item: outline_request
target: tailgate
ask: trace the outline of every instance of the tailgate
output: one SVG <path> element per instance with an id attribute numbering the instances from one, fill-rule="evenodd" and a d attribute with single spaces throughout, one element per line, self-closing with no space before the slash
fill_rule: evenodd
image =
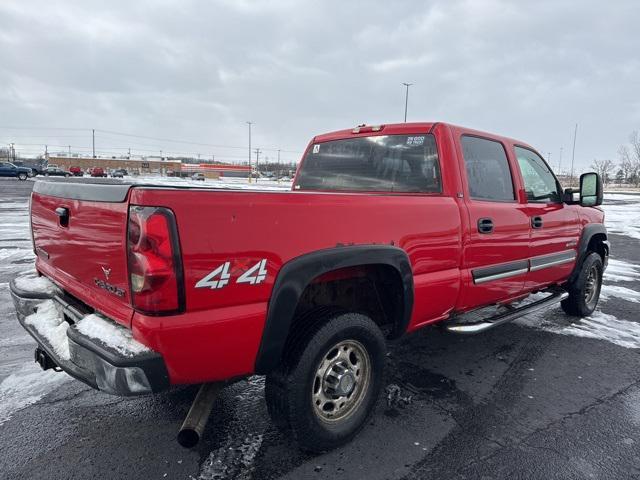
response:
<path id="1" fill-rule="evenodd" d="M 78 183 L 71 181 L 38 181 L 34 186 L 31 203 L 31 217 L 34 241 L 37 257 L 37 269 L 57 283 L 69 293 L 102 313 L 124 325 L 129 326 L 133 311 L 131 306 L 127 264 L 126 235 L 128 212 L 128 192 L 131 186 L 123 183 Z"/>

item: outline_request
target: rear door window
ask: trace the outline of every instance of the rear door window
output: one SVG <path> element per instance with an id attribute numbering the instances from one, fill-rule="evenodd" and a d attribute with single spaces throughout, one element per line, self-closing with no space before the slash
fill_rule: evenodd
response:
<path id="1" fill-rule="evenodd" d="M 304 158 L 293 189 L 314 190 L 422 193 L 441 193 L 441 182 L 436 143 L 432 134 L 419 135 L 388 135 L 364 137 L 338 140 L 314 144 Z"/>
<path id="2" fill-rule="evenodd" d="M 493 201 L 515 201 L 515 196 L 512 178 L 505 149 L 500 142 L 473 136 L 463 135 L 461 140 L 470 196 L 474 199 Z"/>

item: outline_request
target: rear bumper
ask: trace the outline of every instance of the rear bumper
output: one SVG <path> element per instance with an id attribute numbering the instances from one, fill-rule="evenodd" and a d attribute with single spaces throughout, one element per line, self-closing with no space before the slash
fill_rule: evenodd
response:
<path id="1" fill-rule="evenodd" d="M 39 347 L 57 366 L 68 374 L 94 388 L 112 394 L 125 396 L 140 395 L 158 392 L 167 389 L 170 383 L 169 378 L 163 357 L 150 349 L 140 353 L 124 353 L 100 340 L 81 333 L 75 324 L 90 313 L 83 305 L 66 296 L 61 291 L 48 293 L 27 291 L 19 289 L 13 280 L 9 286 L 19 322 L 36 341 Z M 49 338 L 30 321 L 24 321 L 49 301 L 53 301 L 58 318 L 52 321 L 67 322 L 66 338 L 58 339 L 55 347 Z M 109 328 L 127 330 L 114 322 Z"/>

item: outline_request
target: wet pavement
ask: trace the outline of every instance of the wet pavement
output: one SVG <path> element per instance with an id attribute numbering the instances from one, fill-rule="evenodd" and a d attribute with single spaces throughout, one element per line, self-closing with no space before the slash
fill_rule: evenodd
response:
<path id="1" fill-rule="evenodd" d="M 317 479 L 335 476 L 342 479 L 503 478 L 640 478 L 640 301 L 630 292 L 640 292 L 640 239 L 611 234 L 613 253 L 610 286 L 594 321 L 578 322 L 554 308 L 474 337 L 453 336 L 433 326 L 390 345 L 385 394 L 380 400 L 369 424 L 351 444 L 323 455 L 307 455 L 298 451 L 294 443 L 271 426 L 264 403 L 262 378 L 256 376 L 225 389 L 217 401 L 203 441 L 195 450 L 184 450 L 174 440 L 196 390 L 193 386 L 150 397 L 123 399 L 95 391 L 61 373 L 39 371 L 32 359 L 34 343 L 15 321 L 8 291 L 9 279 L 32 266 L 27 200 L 32 183 L 0 179 L 0 473 L 0 477 L 10 479 L 88 478 Z M 627 200 L 618 197 L 609 204 L 622 206 L 640 203 L 640 198 Z"/>

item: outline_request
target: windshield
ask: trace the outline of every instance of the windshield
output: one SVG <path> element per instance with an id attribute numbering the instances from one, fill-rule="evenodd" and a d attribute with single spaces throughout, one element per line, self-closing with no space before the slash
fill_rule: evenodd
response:
<path id="1" fill-rule="evenodd" d="M 422 135 L 390 135 L 353 138 L 314 144 L 309 150 L 304 158 L 293 189 L 312 190 L 391 192 L 422 193 L 439 193 L 441 189 L 440 174 L 437 151 L 434 136 L 427 134 Z"/>

